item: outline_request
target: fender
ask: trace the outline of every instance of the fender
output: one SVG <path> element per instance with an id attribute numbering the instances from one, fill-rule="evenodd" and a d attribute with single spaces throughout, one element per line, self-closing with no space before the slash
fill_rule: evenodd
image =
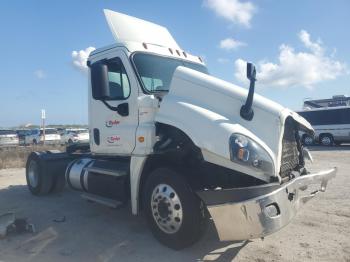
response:
<path id="1" fill-rule="evenodd" d="M 242 133 L 256 141 L 266 149 L 273 159 L 276 159 L 274 152 L 260 139 L 248 130 L 240 125 L 232 122 L 223 116 L 204 108 L 192 104 L 187 102 L 180 102 L 169 98 L 171 99 L 167 99 L 167 108 L 170 110 L 166 112 L 161 108 L 160 113 L 157 114 L 156 121 L 165 124 L 173 126 L 181 130 L 192 140 L 195 145 L 201 149 L 203 156 L 206 161 L 245 173 L 267 182 L 270 180 L 270 176 L 259 176 L 243 166 L 233 163 L 230 159 L 229 140 L 232 133 Z M 175 114 L 171 114 L 170 112 L 176 112 Z M 211 143 L 214 139 L 215 143 Z"/>

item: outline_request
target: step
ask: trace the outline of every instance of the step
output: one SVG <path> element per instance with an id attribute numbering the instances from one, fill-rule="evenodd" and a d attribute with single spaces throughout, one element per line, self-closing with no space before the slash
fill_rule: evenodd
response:
<path id="1" fill-rule="evenodd" d="M 86 200 L 101 204 L 107 206 L 111 208 L 117 208 L 123 205 L 123 202 L 122 202 L 115 200 L 107 198 L 92 194 L 85 193 L 81 195 L 82 198 Z"/>
<path id="2" fill-rule="evenodd" d="M 89 167 L 85 168 L 86 171 L 99 174 L 109 175 L 119 177 L 125 176 L 129 173 L 125 170 L 114 170 L 108 169 L 97 167 Z"/>

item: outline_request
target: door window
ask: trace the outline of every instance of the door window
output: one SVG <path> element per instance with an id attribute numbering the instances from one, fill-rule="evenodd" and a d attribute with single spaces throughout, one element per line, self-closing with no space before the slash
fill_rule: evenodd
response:
<path id="1" fill-rule="evenodd" d="M 128 98 L 130 94 L 130 85 L 129 80 L 124 67 L 120 59 L 116 58 L 117 59 L 110 60 L 107 65 L 108 67 L 108 78 L 109 82 L 110 96 L 107 100 L 124 100 Z"/>

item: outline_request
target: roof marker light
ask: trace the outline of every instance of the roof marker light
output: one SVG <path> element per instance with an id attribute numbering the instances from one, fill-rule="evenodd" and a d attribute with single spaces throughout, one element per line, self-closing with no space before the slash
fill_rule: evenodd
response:
<path id="1" fill-rule="evenodd" d="M 179 50 L 176 50 L 176 52 L 180 57 L 181 55 Z"/>
<path id="2" fill-rule="evenodd" d="M 168 48 L 169 51 L 172 55 L 173 53 L 173 52 L 171 48 Z"/>
<path id="3" fill-rule="evenodd" d="M 199 61 L 202 62 L 203 62 L 200 56 L 198 56 Z"/>
<path id="4" fill-rule="evenodd" d="M 183 55 L 187 58 L 187 55 L 185 51 L 183 51 Z"/>
<path id="5" fill-rule="evenodd" d="M 142 44 L 145 49 L 147 49 L 148 48 L 146 43 L 144 43 Z"/>

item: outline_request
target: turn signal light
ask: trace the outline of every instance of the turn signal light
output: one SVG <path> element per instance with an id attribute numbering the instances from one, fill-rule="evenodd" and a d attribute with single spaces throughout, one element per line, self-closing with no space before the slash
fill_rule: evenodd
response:
<path id="1" fill-rule="evenodd" d="M 141 143 L 143 143 L 145 139 L 143 136 L 139 136 L 141 137 L 138 137 L 138 141 Z"/>

